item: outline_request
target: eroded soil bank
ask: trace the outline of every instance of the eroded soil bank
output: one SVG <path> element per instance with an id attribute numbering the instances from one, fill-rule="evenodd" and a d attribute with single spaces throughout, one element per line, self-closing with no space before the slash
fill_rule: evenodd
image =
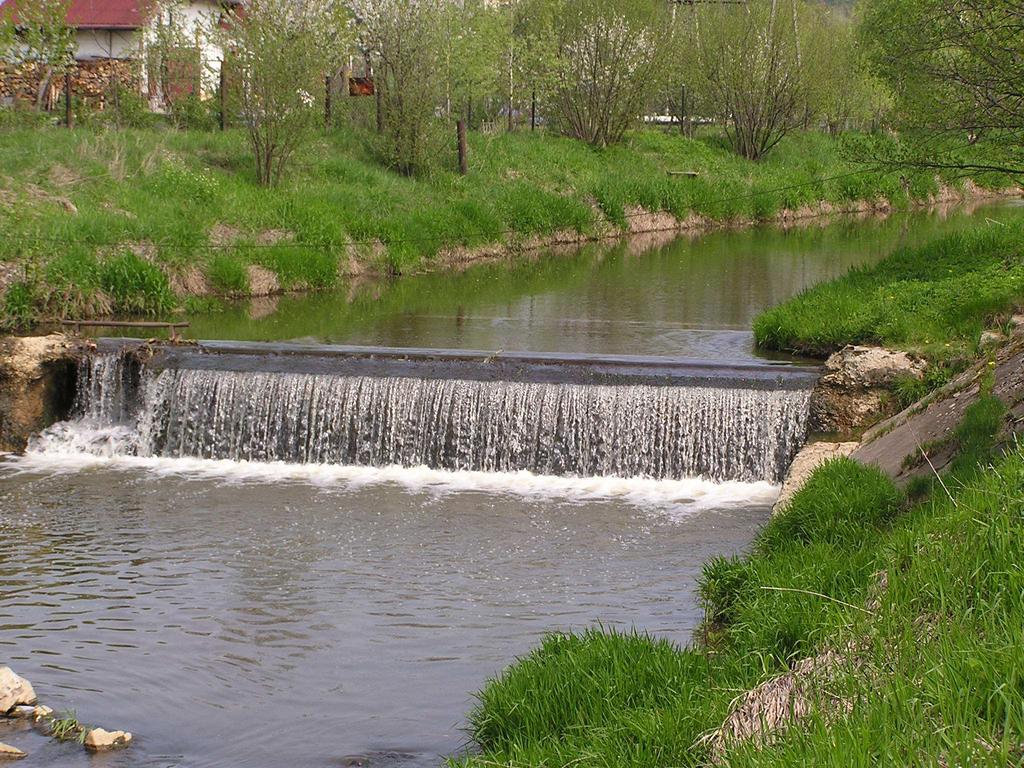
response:
<path id="1" fill-rule="evenodd" d="M 57 334 L 47 336 L 27 337 L 0 337 L 0 451 L 14 452 L 23 451 L 30 436 L 65 416 L 72 405 L 75 390 L 78 361 L 88 348 L 88 342 Z"/>

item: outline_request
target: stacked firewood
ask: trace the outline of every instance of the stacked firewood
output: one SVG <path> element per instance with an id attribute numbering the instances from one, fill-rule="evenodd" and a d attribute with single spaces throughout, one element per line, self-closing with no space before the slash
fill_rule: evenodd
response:
<path id="1" fill-rule="evenodd" d="M 73 97 L 86 101 L 93 107 L 102 109 L 106 103 L 114 98 L 117 91 L 138 93 L 140 89 L 140 70 L 138 62 L 129 60 L 107 59 L 96 59 L 76 62 L 70 72 Z M 38 65 L 15 66 L 7 64 L 0 64 L 0 98 L 32 103 L 36 101 L 38 90 L 47 75 Z M 57 103 L 65 87 L 64 76 L 52 77 L 44 95 L 43 105 L 44 109 L 52 109 Z"/>

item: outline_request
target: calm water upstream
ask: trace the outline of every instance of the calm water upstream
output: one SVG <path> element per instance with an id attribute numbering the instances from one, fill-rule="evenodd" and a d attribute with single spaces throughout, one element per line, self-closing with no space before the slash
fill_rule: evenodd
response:
<path id="1" fill-rule="evenodd" d="M 681 238 L 652 249 L 648 238 L 616 246 L 592 245 L 573 255 L 544 255 L 512 265 L 494 264 L 471 267 L 461 273 L 417 276 L 345 292 L 254 301 L 211 315 L 191 317 L 191 336 L 200 339 L 297 340 L 353 344 L 515 351 L 644 354 L 723 359 L 747 359 L 756 356 L 749 324 L 758 313 L 817 283 L 843 274 L 854 266 L 873 263 L 900 246 L 913 245 L 990 220 L 1003 222 L 1024 219 L 1024 205 L 1015 202 L 894 215 L 886 219 L 842 220 L 821 227 L 818 223 L 785 231 L 768 227 Z"/>
<path id="2" fill-rule="evenodd" d="M 0 458 L 0 658 L 32 681 L 45 704 L 75 711 L 83 722 L 131 730 L 138 739 L 127 752 L 91 759 L 79 747 L 47 741 L 23 725 L 0 724 L 0 740 L 29 750 L 24 766 L 341 766 L 431 766 L 461 748 L 473 691 L 550 631 L 604 625 L 646 630 L 685 644 L 700 617 L 692 592 L 702 562 L 711 555 L 741 552 L 768 514 L 777 489 L 767 483 L 601 477 L 547 477 L 524 473 L 458 472 L 413 468 L 243 462 L 115 451 L 114 429 L 80 424 L 22 458 Z M 1000 205 L 968 213 L 921 214 L 795 230 L 755 230 L 684 239 L 643 252 L 634 244 L 540 257 L 512 266 L 483 265 L 455 275 L 427 275 L 353 292 L 253 302 L 192 319 L 194 337 L 610 354 L 649 354 L 731 360 L 755 357 L 748 323 L 757 312 L 819 281 L 879 258 L 893 248 L 988 219 L 1020 218 L 1024 207 Z M 227 375 L 235 402 L 245 407 L 248 379 Z"/>

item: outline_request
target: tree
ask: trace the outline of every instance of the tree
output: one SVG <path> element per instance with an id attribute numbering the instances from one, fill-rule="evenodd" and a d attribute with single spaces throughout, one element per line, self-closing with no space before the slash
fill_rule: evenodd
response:
<path id="1" fill-rule="evenodd" d="M 275 185 L 279 183 L 296 149 L 312 136 L 322 121 L 325 75 L 335 70 L 347 52 L 350 35 L 349 18 L 344 6 L 334 0 L 303 2 L 295 0 L 248 0 L 240 10 L 230 12 L 226 23 L 216 25 L 210 32 L 230 55 L 232 75 L 237 78 L 241 117 L 247 130 L 260 185 Z"/>
<path id="2" fill-rule="evenodd" d="M 474 100 L 487 99 L 502 91 L 504 66 L 503 57 L 508 45 L 509 30 L 501 8 L 496 8 L 484 0 L 464 0 L 460 3 L 448 3 L 442 8 L 444 36 L 443 64 L 445 75 L 445 113 L 449 116 L 463 113 Z"/>
<path id="3" fill-rule="evenodd" d="M 695 85 L 702 93 L 702 106 L 724 121 L 728 138 L 737 153 L 751 160 L 760 159 L 788 133 L 804 122 L 804 81 L 801 42 L 803 5 L 796 0 L 751 0 L 743 4 L 712 4 L 696 6 L 689 15 L 689 36 L 696 54 Z"/>
<path id="4" fill-rule="evenodd" d="M 382 133 L 382 149 L 386 162 L 404 174 L 411 175 L 428 167 L 434 148 L 432 126 L 436 112 L 443 102 L 442 52 L 444 48 L 443 19 L 443 0 L 356 0 L 353 4 L 357 22 L 360 46 L 373 63 L 380 110 L 379 122 Z"/>
<path id="5" fill-rule="evenodd" d="M 859 29 L 876 71 L 891 88 L 896 98 L 898 124 L 904 130 L 906 154 L 896 161 L 909 165 L 970 172 L 995 171 L 1024 176 L 1024 0 L 866 0 Z"/>
<path id="6" fill-rule="evenodd" d="M 804 63 L 803 67 L 806 123 L 817 120 L 833 135 L 851 127 L 878 126 L 889 109 L 890 101 L 887 88 L 871 71 L 850 19 L 842 12 L 826 6 L 810 9 L 803 47 Z"/>
<path id="7" fill-rule="evenodd" d="M 74 31 L 66 22 L 69 0 L 19 0 L 15 9 L 9 10 L 10 6 L 0 11 L 0 45 L 5 52 L 4 58 L 24 76 L 32 77 L 36 83 L 35 107 L 40 110 L 44 106 L 47 94 L 54 79 L 64 74 L 72 63 L 76 47 Z"/>
<path id="8" fill-rule="evenodd" d="M 566 133 L 596 146 L 604 146 L 621 141 L 626 131 L 640 116 L 658 87 L 658 78 L 667 40 L 664 10 L 642 0 L 593 0 L 587 4 L 564 0 L 557 10 L 554 36 L 556 56 L 553 66 L 554 95 L 553 106 L 560 124 Z"/>

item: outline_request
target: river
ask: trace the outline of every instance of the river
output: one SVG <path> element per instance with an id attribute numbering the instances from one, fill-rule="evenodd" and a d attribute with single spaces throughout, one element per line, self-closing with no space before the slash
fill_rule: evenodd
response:
<path id="1" fill-rule="evenodd" d="M 693 587 L 705 558 L 742 551 L 768 515 L 777 488 L 762 480 L 541 475 L 527 471 L 456 471 L 443 467 L 243 460 L 230 451 L 238 425 L 206 426 L 191 449 L 141 449 L 123 425 L 79 419 L 38 439 L 28 455 L 0 460 L 0 659 L 33 682 L 44 704 L 74 711 L 83 722 L 133 731 L 137 740 L 127 751 L 92 759 L 76 745 L 47 741 L 22 725 L 0 724 L 0 740 L 30 751 L 24 766 L 431 766 L 465 746 L 464 718 L 476 689 L 550 631 L 577 629 L 595 624 L 651 632 L 685 644 L 701 618 Z M 198 338 L 699 358 L 716 363 L 761 361 L 747 329 L 755 313 L 821 280 L 876 260 L 892 249 L 979 221 L 1020 217 L 1024 208 L 1002 205 L 967 212 L 923 213 L 789 230 L 760 229 L 679 239 L 646 251 L 633 244 L 588 247 L 576 254 L 544 254 L 510 266 L 480 265 L 454 275 L 426 275 L 339 293 L 246 303 L 190 320 Z M 255 379 L 226 376 L 184 408 L 178 400 L 155 399 L 154 414 L 177 408 L 180 421 L 202 411 L 214 423 L 229 380 L 237 409 Z M 261 415 L 273 414 L 280 381 L 267 379 Z M 173 373 L 175 387 L 209 376 Z M 338 383 L 308 379 L 310 393 Z"/>

